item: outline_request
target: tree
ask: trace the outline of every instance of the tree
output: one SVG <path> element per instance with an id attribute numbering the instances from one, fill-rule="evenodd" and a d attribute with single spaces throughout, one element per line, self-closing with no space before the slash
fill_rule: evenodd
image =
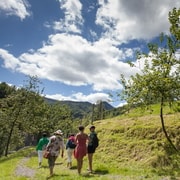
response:
<path id="1" fill-rule="evenodd" d="M 57 130 L 57 129 L 61 129 L 65 135 L 67 135 L 72 132 L 73 126 L 73 120 L 71 118 L 71 112 L 68 106 L 64 105 L 59 102 L 56 102 L 58 103 L 48 105 L 48 109 L 44 116 L 45 118 L 48 123 L 46 127 L 48 130 L 49 131 L 53 132 Z"/>
<path id="2" fill-rule="evenodd" d="M 33 144 L 33 139 L 40 134 L 45 131 L 49 133 L 49 132 L 53 132 L 58 129 L 62 129 L 65 135 L 73 131 L 73 121 L 71 118 L 71 114 L 70 109 L 66 106 L 60 103 L 54 104 L 49 104 L 45 102 L 45 98 L 41 96 L 43 91 L 39 88 L 41 83 L 37 77 L 33 77 L 29 76 L 29 78 L 25 84 L 22 88 L 17 88 L 9 86 L 5 83 L 0 84 L 0 94 L 1 92 L 0 101 L 0 143 L 1 141 L 0 148 L 0 157 L 4 153 L 7 157 L 9 150 L 16 150 L 20 147 L 22 147 L 27 144 L 28 145 Z"/>
<path id="3" fill-rule="evenodd" d="M 1 141 L 0 148 L 0 155 L 2 155 L 4 151 L 4 149 L 6 146 L 6 140 L 8 136 L 9 126 L 9 119 L 7 115 L 7 109 L 8 105 L 7 101 L 6 101 L 10 94 L 12 94 L 16 92 L 16 88 L 11 86 L 10 86 L 4 82 L 3 81 L 0 85 L 0 143 Z"/>
<path id="4" fill-rule="evenodd" d="M 28 133 L 32 133 L 36 131 L 36 127 L 39 123 L 41 118 L 37 118 L 42 116 L 41 107 L 44 102 L 43 98 L 39 95 L 39 90 L 37 85 L 39 80 L 35 77 L 29 77 L 29 85 L 26 85 L 28 86 L 22 88 L 6 87 L 5 84 L 1 84 L 0 89 L 2 93 L 3 94 L 4 94 L 0 100 L 0 114 L 1 120 L 0 118 L 1 129 L 2 135 L 1 133 L 0 138 L 2 141 L 4 146 L 1 146 L 1 152 L 0 156 L 5 150 L 5 156 L 7 156 L 9 148 L 14 149 L 21 146 L 24 142 L 24 136 Z"/>
<path id="5" fill-rule="evenodd" d="M 0 99 L 1 99 L 5 98 L 14 91 L 17 89 L 13 86 L 11 88 L 9 85 L 4 82 L 3 82 L 1 83 L 0 84 Z"/>
<path id="6" fill-rule="evenodd" d="M 126 100 L 129 105 L 138 105 L 147 107 L 153 103 L 158 102 L 160 103 L 160 117 L 163 131 L 168 141 L 175 150 L 178 151 L 176 147 L 171 140 L 166 130 L 164 120 L 163 108 L 165 103 L 172 105 L 174 101 L 177 103 L 180 99 L 180 75 L 179 77 L 180 69 L 180 65 L 179 58 L 177 54 L 179 52 L 180 44 L 180 18 L 179 20 L 180 13 L 180 9 L 174 8 L 169 14 L 169 21 L 171 26 L 170 29 L 170 35 L 164 35 L 163 32 L 160 36 L 159 42 L 155 44 L 148 44 L 149 52 L 148 54 L 138 53 L 137 56 L 139 60 L 145 59 L 145 64 L 142 70 L 141 74 L 137 74 L 133 76 L 128 80 L 124 79 L 124 75 L 121 75 L 121 81 L 124 88 L 122 98 Z M 129 63 L 132 65 L 134 63 Z"/>

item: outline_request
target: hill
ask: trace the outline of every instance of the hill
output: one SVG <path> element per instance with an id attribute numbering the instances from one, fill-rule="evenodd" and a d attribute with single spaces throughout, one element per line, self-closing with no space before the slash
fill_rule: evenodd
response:
<path id="1" fill-rule="evenodd" d="M 87 164 L 87 157 L 84 158 L 83 171 L 83 175 L 78 177 L 77 173 L 76 160 L 73 158 L 73 169 L 69 170 L 66 166 L 66 155 L 63 159 L 59 157 L 55 167 L 55 175 L 52 179 L 56 180 L 60 179 L 65 180 L 83 180 L 87 179 L 100 180 L 164 180 L 180 180 L 180 154 L 173 151 L 166 140 L 161 127 L 159 116 L 155 110 L 150 114 L 135 110 L 121 116 L 104 120 L 95 121 L 94 124 L 100 140 L 99 145 L 94 156 L 94 161 L 93 168 L 95 172 L 93 175 L 86 172 Z M 45 179 L 49 174 L 46 159 L 43 163 L 43 168 L 37 169 L 38 164 L 37 161 L 37 155 L 34 146 L 31 150 L 31 157 L 27 156 L 30 153 L 28 148 L 25 154 L 20 151 L 11 155 L 7 158 L 0 158 L 0 170 L 1 168 L 0 180 L 7 176 L 7 179 L 27 179 L 28 172 L 18 175 L 15 173 L 18 167 L 24 162 L 23 166 L 24 170 L 30 171 L 26 168 L 30 168 L 35 173 L 31 174 L 31 179 L 37 180 Z M 168 133 L 176 146 L 180 151 L 180 113 L 170 113 L 170 111 L 166 111 L 165 119 L 165 123 Z M 90 128 L 86 127 L 86 132 L 88 132 Z M 23 157 L 27 155 L 26 162 Z"/>
<path id="2" fill-rule="evenodd" d="M 70 109 L 72 111 L 72 115 L 74 119 L 78 118 L 81 119 L 86 116 L 91 114 L 92 112 L 93 104 L 88 102 L 84 102 L 70 101 L 59 101 L 47 98 L 45 98 L 45 102 L 46 101 L 51 104 L 58 103 L 62 104 L 63 105 L 67 105 Z M 110 103 L 104 102 L 101 104 L 103 105 L 103 109 L 104 111 L 108 111 L 114 109 L 114 107 L 109 104 Z M 96 106 L 98 106 L 97 104 Z"/>

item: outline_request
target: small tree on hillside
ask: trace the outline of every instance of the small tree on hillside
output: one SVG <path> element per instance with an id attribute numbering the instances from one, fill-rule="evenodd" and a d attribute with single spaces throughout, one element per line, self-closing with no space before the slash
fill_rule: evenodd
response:
<path id="1" fill-rule="evenodd" d="M 122 98 L 126 100 L 129 105 L 138 105 L 147 107 L 149 105 L 156 102 L 160 102 L 160 117 L 163 131 L 168 141 L 175 150 L 177 151 L 176 147 L 171 140 L 166 130 L 164 122 L 163 109 L 165 103 L 168 102 L 170 106 L 174 101 L 178 102 L 180 98 L 180 75 L 179 77 L 180 69 L 180 65 L 178 52 L 180 47 L 180 18 L 179 20 L 180 13 L 180 9 L 174 8 L 169 14 L 169 21 L 171 25 L 170 30 L 171 34 L 169 36 L 167 35 L 161 34 L 159 43 L 155 44 L 149 44 L 148 46 L 149 50 L 149 54 L 144 54 L 138 53 L 138 59 L 145 59 L 145 64 L 141 74 L 137 74 L 133 76 L 127 81 L 125 79 L 123 75 L 121 75 L 121 81 L 124 87 Z M 133 65 L 132 63 L 129 64 Z"/>

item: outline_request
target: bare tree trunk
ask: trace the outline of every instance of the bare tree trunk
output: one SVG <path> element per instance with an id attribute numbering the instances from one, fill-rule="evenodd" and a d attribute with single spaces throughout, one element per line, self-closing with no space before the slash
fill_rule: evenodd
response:
<path id="1" fill-rule="evenodd" d="M 8 151 L 11 138 L 12 134 L 15 124 L 16 120 L 14 120 L 11 127 L 7 141 L 5 152 L 5 156 L 9 155 L 8 154 Z"/>
<path id="2" fill-rule="evenodd" d="M 164 122 L 163 111 L 163 105 L 164 101 L 163 103 L 163 98 L 161 98 L 161 104 L 160 115 L 162 127 L 164 133 L 166 138 L 175 151 L 179 152 L 178 151 L 178 150 L 173 143 L 167 133 Z"/>
<path id="3" fill-rule="evenodd" d="M 94 106 L 96 105 L 92 104 L 92 115 L 91 120 L 91 124 L 93 124 L 94 120 Z"/>
<path id="4" fill-rule="evenodd" d="M 16 122 L 20 113 L 21 109 L 19 108 L 17 115 L 15 118 L 15 119 L 12 123 L 12 124 L 9 134 L 7 141 L 6 147 L 5 150 L 5 156 L 9 155 L 8 154 L 9 145 L 11 140 L 12 135 L 14 128 Z"/>

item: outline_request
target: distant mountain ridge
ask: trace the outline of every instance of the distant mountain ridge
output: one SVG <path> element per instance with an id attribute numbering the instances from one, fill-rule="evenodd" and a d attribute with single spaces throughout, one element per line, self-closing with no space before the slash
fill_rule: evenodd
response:
<path id="1" fill-rule="evenodd" d="M 60 101 L 48 98 L 45 98 L 45 102 L 46 101 L 51 104 L 58 103 L 59 103 L 63 105 L 67 105 L 70 109 L 72 112 L 73 118 L 80 118 L 80 119 L 89 114 L 92 113 L 93 108 L 93 104 L 89 102 L 72 101 Z M 110 105 L 110 104 L 106 102 L 102 102 L 104 111 L 108 111 L 114 109 L 114 107 Z"/>

